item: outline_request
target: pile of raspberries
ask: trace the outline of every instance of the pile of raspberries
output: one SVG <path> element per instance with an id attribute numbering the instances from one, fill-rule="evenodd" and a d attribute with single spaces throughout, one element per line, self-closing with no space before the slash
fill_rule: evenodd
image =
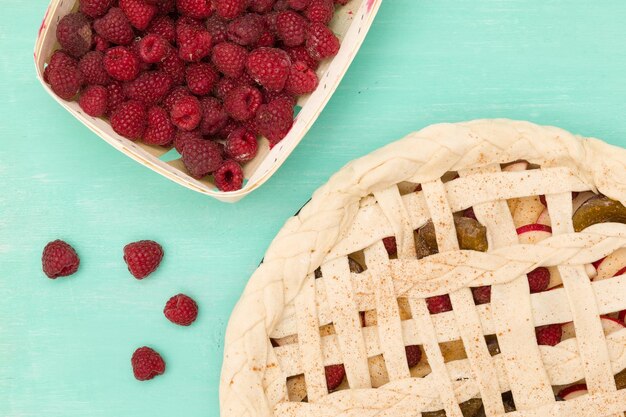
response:
<path id="1" fill-rule="evenodd" d="M 115 132 L 131 140 L 166 147 L 174 146 L 179 153 L 189 174 L 197 180 L 211 174 L 218 189 L 226 192 L 241 189 L 244 177 L 241 165 L 256 157 L 259 136 L 265 136 L 272 147 L 282 140 L 292 127 L 297 96 L 313 92 L 318 84 L 317 69 L 321 61 L 337 54 L 341 43 L 327 25 L 333 17 L 336 5 L 345 5 L 350 0 L 80 0 L 79 11 L 62 17 L 55 35 L 62 48 L 54 52 L 44 72 L 44 79 L 59 97 L 66 100 L 77 99 L 83 111 L 92 117 L 107 117 Z"/>

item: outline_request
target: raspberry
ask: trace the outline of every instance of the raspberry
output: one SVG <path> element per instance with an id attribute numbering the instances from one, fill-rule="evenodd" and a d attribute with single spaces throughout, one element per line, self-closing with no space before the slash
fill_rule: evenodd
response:
<path id="1" fill-rule="evenodd" d="M 188 296 L 183 294 L 179 294 L 170 298 L 167 302 L 164 308 L 164 314 L 167 319 L 173 323 L 183 326 L 188 326 L 196 320 L 198 313 L 198 307 L 195 301 Z"/>
<path id="2" fill-rule="evenodd" d="M 203 111 L 202 119 L 200 126 L 200 132 L 204 135 L 215 135 L 224 127 L 228 120 L 228 116 L 221 102 L 217 99 L 213 97 L 204 97 L 201 101 L 202 113 Z"/>
<path id="3" fill-rule="evenodd" d="M 177 5 L 178 11 L 182 14 L 190 17 L 196 19 L 205 19 L 212 15 L 214 11 L 211 0 L 177 0 Z"/>
<path id="4" fill-rule="evenodd" d="M 482 286 L 480 287 L 472 288 L 472 292 L 474 301 L 476 305 L 479 305 L 489 303 L 491 298 L 491 286 Z"/>
<path id="5" fill-rule="evenodd" d="M 186 82 L 189 89 L 193 94 L 201 96 L 209 94 L 220 77 L 219 75 L 212 65 L 205 63 L 195 63 L 189 65 L 186 70 Z"/>
<path id="6" fill-rule="evenodd" d="M 196 140 L 202 140 L 203 138 L 199 130 L 190 131 L 178 130 L 175 135 L 174 140 L 174 147 L 178 152 L 181 156 L 187 143 Z"/>
<path id="7" fill-rule="evenodd" d="M 115 0 L 81 0 L 80 2 L 79 11 L 86 15 L 90 17 L 95 18 L 99 17 L 105 14 L 111 7 Z"/>
<path id="8" fill-rule="evenodd" d="M 227 160 L 213 173 L 215 184 L 220 191 L 227 192 L 237 191 L 237 190 L 241 189 L 243 183 L 244 177 L 243 171 L 240 165 L 236 162 L 232 160 Z"/>
<path id="9" fill-rule="evenodd" d="M 175 133 L 175 129 L 170 120 L 167 111 L 162 108 L 157 106 L 153 106 L 148 110 L 147 117 L 147 127 L 143 136 L 143 142 L 147 144 L 158 145 L 166 145 L 172 141 Z"/>
<path id="10" fill-rule="evenodd" d="M 311 22 L 321 23 L 324 24 L 328 24 L 332 18 L 334 14 L 334 4 L 333 0 L 311 0 L 308 6 L 305 11 L 305 17 Z"/>
<path id="11" fill-rule="evenodd" d="M 530 289 L 530 293 L 535 293 L 544 291 L 548 288 L 550 280 L 550 273 L 548 269 L 544 267 L 540 267 L 532 271 L 527 274 Z"/>
<path id="12" fill-rule="evenodd" d="M 218 70 L 225 75 L 232 78 L 237 78 L 241 76 L 245 68 L 248 53 L 245 48 L 230 42 L 224 42 L 215 46 L 213 49 L 211 58 L 212 62 Z"/>
<path id="13" fill-rule="evenodd" d="M 306 9 L 311 2 L 311 0 L 288 0 L 287 2 L 290 8 L 294 10 L 301 11 Z"/>
<path id="14" fill-rule="evenodd" d="M 217 16 L 213 16 L 207 20 L 206 25 L 207 29 L 212 36 L 213 44 L 216 45 L 227 40 L 228 38 L 227 28 L 227 24 L 223 20 Z"/>
<path id="15" fill-rule="evenodd" d="M 406 346 L 405 348 L 405 352 L 407 357 L 407 361 L 409 368 L 411 368 L 415 366 L 420 362 L 422 354 L 421 349 L 416 345 L 412 345 L 410 346 Z"/>
<path id="16" fill-rule="evenodd" d="M 138 75 L 140 70 L 139 65 L 140 65 L 138 57 L 127 48 L 122 46 L 118 46 L 110 49 L 105 53 L 103 60 L 104 68 L 111 77 L 117 80 L 124 81 L 130 81 L 135 79 Z"/>
<path id="17" fill-rule="evenodd" d="M 202 30 L 206 29 L 205 24 L 200 20 L 192 18 L 188 16 L 179 16 L 176 22 L 176 27 L 178 31 L 185 27 L 189 27 L 198 30 Z M 178 37 L 178 32 L 177 35 Z"/>
<path id="18" fill-rule="evenodd" d="M 47 244 L 44 248 L 42 255 L 42 267 L 43 271 L 49 278 L 54 279 L 74 274 L 78 269 L 80 261 L 77 254 L 72 246 L 61 240 L 56 240 Z"/>
<path id="19" fill-rule="evenodd" d="M 263 103 L 267 104 L 277 99 L 282 99 L 287 101 L 293 108 L 297 103 L 297 98 L 290 94 L 284 91 L 278 92 L 264 90 L 262 91 L 263 97 Z"/>
<path id="20" fill-rule="evenodd" d="M 182 160 L 190 175 L 194 178 L 199 179 L 211 173 L 220 167 L 222 163 L 222 153 L 218 145 L 213 141 L 201 139 L 202 140 L 191 140 L 187 142 L 182 150 Z"/>
<path id="21" fill-rule="evenodd" d="M 143 72 L 148 71 L 152 68 L 152 64 L 146 62 L 141 59 L 140 54 L 140 38 L 138 38 L 129 46 L 129 50 L 137 57 L 139 65 L 139 69 L 140 73 Z"/>
<path id="22" fill-rule="evenodd" d="M 225 144 L 225 155 L 229 158 L 239 163 L 244 163 L 254 159 L 258 151 L 258 147 L 256 135 L 248 130 L 244 127 L 239 127 L 230 133 Z"/>
<path id="23" fill-rule="evenodd" d="M 51 68 L 47 74 L 47 78 L 54 93 L 61 98 L 65 100 L 70 100 L 77 94 L 83 83 L 83 76 L 76 66 L 63 66 L 59 65 Z"/>
<path id="24" fill-rule="evenodd" d="M 554 324 L 550 325 L 542 326 L 536 328 L 536 336 L 538 345 L 545 345 L 554 346 L 558 344 L 561 340 L 562 336 L 562 328 L 560 324 Z"/>
<path id="25" fill-rule="evenodd" d="M 383 243 L 388 254 L 390 256 L 397 254 L 397 245 L 396 238 L 393 236 L 388 236 L 390 237 L 383 238 Z"/>
<path id="26" fill-rule="evenodd" d="M 156 4 L 158 8 L 158 13 L 160 16 L 164 16 L 170 14 L 174 12 L 176 8 L 176 0 L 150 0 L 149 2 L 153 3 L 157 3 Z"/>
<path id="27" fill-rule="evenodd" d="M 177 28 L 177 40 L 179 49 L 178 53 L 180 58 L 186 61 L 192 62 L 196 62 L 209 55 L 211 51 L 212 41 L 210 33 L 206 30 L 196 28 L 189 25 L 179 25 Z"/>
<path id="28" fill-rule="evenodd" d="M 226 96 L 224 103 L 224 107 L 227 113 L 236 120 L 241 121 L 250 119 L 255 115 L 262 102 L 262 96 L 259 90 L 250 86 L 244 85 L 232 89 Z"/>
<path id="29" fill-rule="evenodd" d="M 270 31 L 275 32 L 277 31 L 276 24 L 276 20 L 279 12 L 278 11 L 274 11 L 264 15 L 265 25 Z M 282 11 L 287 10 L 287 8 L 280 10 Z"/>
<path id="30" fill-rule="evenodd" d="M 181 98 L 185 96 L 190 96 L 191 94 L 187 87 L 179 86 L 171 90 L 167 96 L 163 99 L 162 105 L 170 114 L 174 104 Z"/>
<path id="31" fill-rule="evenodd" d="M 248 126 L 244 126 L 238 122 L 234 121 L 234 120 L 229 118 L 223 127 L 218 131 L 217 136 L 218 138 L 226 140 L 230 134 L 238 128 L 243 126 L 248 130 L 254 133 L 256 132 L 256 129 L 252 129 Z"/>
<path id="32" fill-rule="evenodd" d="M 311 93 L 317 88 L 319 80 L 315 72 L 308 67 L 304 62 L 300 61 L 291 66 L 290 74 L 285 86 L 285 90 L 289 93 L 295 95 L 302 95 Z"/>
<path id="33" fill-rule="evenodd" d="M 119 6 L 125 14 L 132 25 L 136 28 L 142 31 L 146 29 L 159 10 L 155 5 L 149 4 L 143 0 L 119 0 Z"/>
<path id="34" fill-rule="evenodd" d="M 255 44 L 259 39 L 265 29 L 264 20 L 259 14 L 249 13 L 235 19 L 228 24 L 227 31 L 229 40 L 243 46 L 249 46 Z"/>
<path id="35" fill-rule="evenodd" d="M 451 301 L 448 295 L 444 295 L 440 296 L 431 297 L 426 299 L 428 309 L 431 314 L 436 314 L 444 312 L 451 311 L 452 309 Z"/>
<path id="36" fill-rule="evenodd" d="M 163 39 L 172 44 L 176 41 L 176 29 L 174 21 L 168 16 L 156 16 L 152 21 L 150 25 L 146 31 L 149 34 L 153 34 L 161 36 Z"/>
<path id="37" fill-rule="evenodd" d="M 270 30 L 266 29 L 261 35 L 257 42 L 256 43 L 253 48 L 254 49 L 262 47 L 266 47 L 270 48 L 275 46 L 276 44 L 276 39 L 274 35 Z"/>
<path id="38" fill-rule="evenodd" d="M 276 29 L 278 37 L 282 40 L 285 45 L 291 47 L 297 46 L 303 44 L 306 38 L 307 24 L 306 20 L 299 14 L 293 11 L 282 11 L 284 12 L 279 12 L 276 18 Z"/>
<path id="39" fill-rule="evenodd" d="M 289 9 L 289 5 L 288 0 L 276 0 L 276 2 L 274 4 L 273 9 L 276 11 L 284 11 Z"/>
<path id="40" fill-rule="evenodd" d="M 163 374 L 165 370 L 165 363 L 160 354 L 149 347 L 144 346 L 144 347 L 139 348 L 132 354 L 131 363 L 134 375 L 137 380 L 142 381 L 153 379 L 155 376 Z"/>
<path id="41" fill-rule="evenodd" d="M 95 85 L 106 85 L 110 82 L 110 78 L 103 65 L 103 52 L 91 51 L 84 55 L 79 62 L 78 67 L 83 75 L 86 84 Z"/>
<path id="42" fill-rule="evenodd" d="M 139 56 L 145 63 L 157 63 L 162 61 L 170 51 L 170 45 L 162 36 L 155 34 L 148 34 L 140 40 L 138 46 Z"/>
<path id="43" fill-rule="evenodd" d="M 222 77 L 215 85 L 213 91 L 213 95 L 219 99 L 223 100 L 230 91 L 239 85 L 238 81 L 235 79 L 227 77 Z"/>
<path id="44" fill-rule="evenodd" d="M 160 71 L 143 72 L 138 78 L 124 85 L 124 92 L 127 98 L 141 102 L 147 106 L 153 105 L 159 103 L 167 95 L 171 88 L 173 83 L 171 77 L 164 72 Z"/>
<path id="45" fill-rule="evenodd" d="M 271 11 L 274 4 L 275 0 L 250 0 L 248 8 L 252 11 L 258 13 L 264 14 L 269 12 Z"/>
<path id="46" fill-rule="evenodd" d="M 95 35 L 94 36 L 94 50 L 100 52 L 104 53 L 107 49 L 109 49 L 111 46 L 110 42 L 101 36 L 97 34 Z"/>
<path id="47" fill-rule="evenodd" d="M 61 67 L 66 68 L 76 68 L 78 64 L 78 61 L 71 57 L 61 50 L 56 50 L 53 54 L 44 70 L 43 78 L 45 82 L 50 83 L 49 78 L 49 73 L 52 69 Z"/>
<path id="48" fill-rule="evenodd" d="M 272 147 L 285 137 L 293 124 L 293 107 L 291 102 L 286 99 L 280 98 L 270 102 L 270 103 L 261 105 L 257 113 L 255 121 L 258 131 L 270 141 L 270 146 Z"/>
<path id="49" fill-rule="evenodd" d="M 258 48 L 250 53 L 246 62 L 246 68 L 249 75 L 257 82 L 270 91 L 279 91 L 283 89 L 289 75 L 291 63 L 289 56 L 283 50 L 275 48 Z"/>
<path id="50" fill-rule="evenodd" d="M 230 20 L 235 18 L 242 14 L 248 5 L 248 0 L 215 0 L 215 4 L 216 12 L 220 17 Z"/>
<path id="51" fill-rule="evenodd" d="M 128 101 L 119 105 L 112 113 L 110 120 L 111 125 L 114 131 L 120 135 L 132 140 L 140 139 L 144 133 L 146 125 L 146 111 L 144 105 L 137 101 Z"/>
<path id="52" fill-rule="evenodd" d="M 70 55 L 76 57 L 80 57 L 90 50 L 92 43 L 92 31 L 91 26 L 87 18 L 81 13 L 72 13 L 63 17 L 59 22 L 56 31 L 56 36 L 63 49 Z"/>
<path id="53" fill-rule="evenodd" d="M 194 130 L 200 123 L 202 116 L 202 111 L 199 100 L 194 96 L 183 96 L 173 104 L 170 114 L 172 122 L 178 128 L 189 131 Z"/>
<path id="54" fill-rule="evenodd" d="M 312 23 L 309 28 L 306 41 L 306 45 L 307 51 L 313 59 L 319 60 L 337 55 L 340 47 L 340 43 L 338 39 L 332 31 L 321 23 Z"/>
<path id="55" fill-rule="evenodd" d="M 113 81 L 107 86 L 108 100 L 108 109 L 107 111 L 109 115 L 114 112 L 126 99 L 123 90 L 123 85 L 117 81 Z"/>
<path id="56" fill-rule="evenodd" d="M 319 60 L 312 57 L 304 46 L 298 46 L 293 48 L 285 48 L 285 52 L 286 51 L 290 57 L 292 62 L 302 61 L 310 68 L 314 70 L 318 68 L 319 64 Z"/>
<path id="57" fill-rule="evenodd" d="M 183 83 L 185 79 L 186 64 L 178 55 L 173 49 L 170 49 L 170 53 L 168 53 L 164 59 L 158 64 L 158 68 L 166 73 L 171 76 L 173 81 L 175 85 L 179 85 Z"/>
<path id="58" fill-rule="evenodd" d="M 338 365 L 331 365 L 325 367 L 325 372 L 327 387 L 329 392 L 336 390 L 343 381 L 345 377 L 345 369 L 343 364 Z"/>
<path id="59" fill-rule="evenodd" d="M 111 43 L 119 45 L 128 45 L 134 40 L 134 31 L 128 19 L 124 13 L 120 8 L 115 7 L 110 9 L 106 15 L 96 20 L 93 25 L 95 31 L 99 35 Z"/>
<path id="60" fill-rule="evenodd" d="M 79 100 L 79 104 L 82 110 L 87 114 L 94 117 L 99 117 L 106 114 L 108 106 L 107 102 L 108 94 L 106 87 L 98 85 L 92 85 L 83 90 Z"/>
<path id="61" fill-rule="evenodd" d="M 158 267 L 163 257 L 164 253 L 161 245 L 154 241 L 150 240 L 142 240 L 127 244 L 123 249 L 123 258 L 127 265 L 129 271 L 136 279 L 143 279 L 155 271 Z"/>

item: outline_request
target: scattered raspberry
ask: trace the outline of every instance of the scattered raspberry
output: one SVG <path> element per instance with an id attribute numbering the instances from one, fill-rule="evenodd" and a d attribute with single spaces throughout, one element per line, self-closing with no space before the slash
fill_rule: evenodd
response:
<path id="1" fill-rule="evenodd" d="M 490 303 L 491 297 L 491 286 L 482 286 L 480 287 L 472 288 L 472 292 L 474 301 L 476 305 L 487 304 L 485 303 Z"/>
<path id="2" fill-rule="evenodd" d="M 42 255 L 42 267 L 43 271 L 49 278 L 54 279 L 74 274 L 78 269 L 80 261 L 77 254 L 72 246 L 61 240 L 56 240 L 47 244 L 44 249 Z"/>
<path id="3" fill-rule="evenodd" d="M 261 105 L 257 113 L 255 121 L 258 131 L 270 141 L 270 146 L 274 146 L 286 136 L 293 124 L 293 107 L 291 102 L 285 99 L 280 98 L 270 102 L 270 103 Z"/>
<path id="4" fill-rule="evenodd" d="M 78 63 L 78 67 L 83 75 L 86 84 L 93 85 L 106 85 L 110 82 L 110 78 L 103 65 L 103 53 L 96 51 L 91 51 L 84 55 Z"/>
<path id="5" fill-rule="evenodd" d="M 311 0 L 288 0 L 287 2 L 290 8 L 294 10 L 301 11 L 306 9 L 311 2 Z"/>
<path id="6" fill-rule="evenodd" d="M 202 111 L 199 100 L 194 96 L 183 96 L 173 104 L 170 114 L 172 122 L 178 128 L 189 131 L 194 130 L 200 123 L 202 115 Z"/>
<path id="7" fill-rule="evenodd" d="M 136 28 L 143 31 L 147 28 L 152 20 L 158 12 L 158 8 L 154 5 L 150 4 L 143 0 L 119 0 L 119 6 L 125 14 L 132 25 Z"/>
<path id="8" fill-rule="evenodd" d="M 309 54 L 315 59 L 319 60 L 333 56 L 338 53 L 340 46 L 339 40 L 329 28 L 320 23 L 312 23 L 309 28 L 306 41 L 306 47 Z"/>
<path id="9" fill-rule="evenodd" d="M 224 103 L 224 107 L 227 113 L 234 119 L 240 121 L 247 120 L 253 118 L 262 102 L 262 96 L 260 91 L 252 86 L 244 85 L 232 89 L 226 96 Z"/>
<path id="10" fill-rule="evenodd" d="M 160 354 L 149 347 L 144 346 L 144 347 L 139 348 L 132 354 L 131 363 L 134 375 L 137 380 L 142 381 L 153 379 L 155 376 L 163 374 L 165 370 L 165 363 Z"/>
<path id="11" fill-rule="evenodd" d="M 562 328 L 560 324 L 551 324 L 553 325 L 541 326 L 536 328 L 536 336 L 538 345 L 545 345 L 554 346 L 558 344 L 561 340 L 562 336 Z"/>
<path id="12" fill-rule="evenodd" d="M 183 294 L 179 294 L 170 298 L 167 302 L 164 309 L 164 314 L 167 319 L 173 323 L 183 326 L 189 326 L 196 320 L 198 313 L 198 307 L 195 301 L 188 296 Z"/>
<path id="13" fill-rule="evenodd" d="M 246 61 L 248 54 L 246 49 L 233 43 L 228 42 L 224 42 L 215 46 L 213 49 L 211 58 L 212 62 L 219 71 L 228 77 L 234 78 L 238 78 L 242 75 L 246 65 Z"/>
<path id="14" fill-rule="evenodd" d="M 185 61 L 196 62 L 209 55 L 211 51 L 212 41 L 210 33 L 206 30 L 196 28 L 189 25 L 177 25 L 177 40 L 179 49 L 178 51 L 179 57 Z"/>
<path id="15" fill-rule="evenodd" d="M 212 65 L 205 63 L 195 63 L 190 65 L 186 69 L 186 82 L 189 89 L 193 94 L 201 96 L 209 94 L 220 77 L 219 75 Z"/>
<path id="16" fill-rule="evenodd" d="M 235 18 L 242 14 L 245 10 L 247 6 L 247 0 L 215 0 L 215 5 L 216 13 L 221 17 L 225 19 L 230 20 Z"/>
<path id="17" fill-rule="evenodd" d="M 146 127 L 146 111 L 144 105 L 137 101 L 127 101 L 127 102 L 120 104 L 110 117 L 110 122 L 114 131 L 120 135 L 132 140 L 140 139 L 143 135 Z"/>
<path id="18" fill-rule="evenodd" d="M 150 25 L 146 31 L 149 34 L 153 34 L 158 35 L 168 42 L 168 43 L 173 44 L 176 40 L 176 27 L 174 21 L 168 16 L 156 16 L 152 21 Z"/>
<path id="19" fill-rule="evenodd" d="M 178 86 L 171 90 L 167 96 L 163 99 L 162 105 L 170 114 L 173 106 L 179 99 L 186 96 L 190 96 L 191 94 L 187 87 L 182 86 Z"/>
<path id="20" fill-rule="evenodd" d="M 110 49 L 105 53 L 103 60 L 104 67 L 108 74 L 114 79 L 122 81 L 130 81 L 135 79 L 138 75 L 140 70 L 138 57 L 127 48 L 122 46 L 118 46 Z"/>
<path id="21" fill-rule="evenodd" d="M 257 82 L 270 91 L 279 91 L 283 89 L 289 76 L 291 64 L 290 58 L 285 51 L 277 48 L 259 48 L 249 53 L 246 63 L 246 68 L 249 75 Z"/>
<path id="22" fill-rule="evenodd" d="M 338 365 L 331 365 L 325 367 L 325 372 L 327 387 L 329 392 L 336 390 L 343 381 L 345 377 L 345 369 L 343 364 Z"/>
<path id="23" fill-rule="evenodd" d="M 256 135 L 248 130 L 244 127 L 239 127 L 230 133 L 225 144 L 225 155 L 229 158 L 239 163 L 244 163 L 254 159 L 258 150 L 258 145 Z"/>
<path id="24" fill-rule="evenodd" d="M 291 48 L 285 48 L 285 52 L 286 51 L 290 57 L 292 62 L 303 61 L 310 69 L 316 70 L 319 66 L 319 60 L 315 59 L 308 53 L 307 49 L 303 46 L 298 46 Z"/>
<path id="25" fill-rule="evenodd" d="M 90 17 L 95 18 L 99 17 L 103 15 L 110 9 L 114 2 L 114 0 L 81 0 L 80 2 L 79 11 L 86 15 Z"/>
<path id="26" fill-rule="evenodd" d="M 59 22 L 56 31 L 56 36 L 63 49 L 70 55 L 78 58 L 82 56 L 90 50 L 92 43 L 92 31 L 91 26 L 87 18 L 81 13 L 72 13 L 63 17 Z"/>
<path id="27" fill-rule="evenodd" d="M 230 41 L 243 46 L 250 46 L 255 44 L 259 39 L 265 29 L 264 19 L 259 15 L 252 13 L 248 13 L 237 18 L 230 22 L 227 27 L 227 34 Z"/>
<path id="28" fill-rule="evenodd" d="M 284 11 L 279 13 L 276 18 L 276 29 L 278 36 L 286 46 L 291 47 L 297 46 L 303 44 L 306 38 L 307 24 L 306 20 L 299 14 L 293 11 Z"/>
<path id="29" fill-rule="evenodd" d="M 453 310 L 452 309 L 451 301 L 448 295 L 444 295 L 440 296 L 431 297 L 426 299 L 428 309 L 431 314 L 437 314 Z"/>
<path id="30" fill-rule="evenodd" d="M 305 15 L 307 19 L 311 22 L 320 23 L 325 25 L 329 23 L 332 18 L 334 14 L 334 4 L 333 0 L 311 0 L 308 6 L 305 11 Z"/>
<path id="31" fill-rule="evenodd" d="M 82 110 L 87 114 L 94 117 L 99 117 L 106 114 L 108 106 L 107 99 L 108 101 L 108 93 L 106 87 L 99 85 L 92 85 L 83 90 L 79 100 L 79 104 Z"/>
<path id="32" fill-rule="evenodd" d="M 317 88 L 319 80 L 316 73 L 311 69 L 302 61 L 298 61 L 290 68 L 290 74 L 285 86 L 285 90 L 289 93 L 295 95 L 302 95 L 312 93 Z"/>
<path id="33" fill-rule="evenodd" d="M 138 46 L 139 56 L 145 63 L 157 63 L 162 61 L 170 51 L 170 45 L 162 36 L 155 34 L 148 34 L 139 41 Z"/>
<path id="34" fill-rule="evenodd" d="M 131 100 L 136 100 L 148 106 L 149 106 L 159 103 L 168 93 L 173 85 L 172 78 L 164 72 L 160 71 L 150 71 L 142 73 L 138 78 L 124 85 L 124 92 L 127 98 Z"/>
<path id="35" fill-rule="evenodd" d="M 275 0 L 250 0 L 249 3 L 249 9 L 254 12 L 263 14 L 271 11 L 274 4 Z"/>
<path id="36" fill-rule="evenodd" d="M 162 108 L 157 106 L 153 106 L 148 110 L 147 117 L 147 127 L 143 136 L 143 142 L 147 144 L 158 145 L 166 145 L 174 139 L 175 129 L 169 118 L 167 111 Z"/>
<path id="37" fill-rule="evenodd" d="M 110 9 L 106 15 L 96 20 L 93 25 L 95 31 L 99 35 L 111 43 L 118 45 L 129 45 L 133 40 L 135 35 L 132 27 L 124 12 L 119 8 L 115 7 Z"/>
<path id="38" fill-rule="evenodd" d="M 217 16 L 213 16 L 206 20 L 206 27 L 209 33 L 211 34 L 213 43 L 215 45 L 227 41 L 228 37 L 227 28 L 226 22 Z"/>
<path id="39" fill-rule="evenodd" d="M 196 19 L 205 19 L 212 15 L 214 11 L 211 0 L 177 0 L 177 5 L 178 11 L 182 14 L 190 17 Z"/>
<path id="40" fill-rule="evenodd" d="M 411 368 L 415 366 L 420 362 L 422 354 L 421 349 L 416 345 L 412 345 L 410 346 L 406 346 L 405 348 L 405 352 L 407 357 L 407 361 L 409 368 Z"/>
<path id="41" fill-rule="evenodd" d="M 184 146 L 182 157 L 183 162 L 192 177 L 199 179 L 213 172 L 221 166 L 222 162 L 222 152 L 215 142 L 208 140 L 196 140 L 194 141 L 188 141 Z"/>
<path id="42" fill-rule="evenodd" d="M 205 97 L 201 99 L 202 116 L 202 120 L 200 124 L 200 130 L 201 134 L 210 136 L 215 135 L 225 126 L 228 120 L 228 116 L 221 102 L 217 99 L 213 97 Z"/>
<path id="43" fill-rule="evenodd" d="M 175 135 L 174 140 L 174 146 L 178 153 L 182 155 L 182 154 L 187 143 L 196 140 L 202 140 L 203 138 L 199 130 L 190 131 L 178 130 Z"/>
<path id="44" fill-rule="evenodd" d="M 534 293 L 541 292 L 547 290 L 549 285 L 550 279 L 550 273 L 548 269 L 543 267 L 540 267 L 532 271 L 527 274 L 530 288 L 530 293 Z"/>
<path id="45" fill-rule="evenodd" d="M 47 73 L 47 78 L 54 93 L 61 98 L 65 100 L 70 100 L 77 94 L 83 83 L 83 78 L 82 74 L 76 66 L 64 66 L 60 65 L 51 68 Z"/>
<path id="46" fill-rule="evenodd" d="M 130 243 L 125 246 L 123 250 L 123 258 L 127 265 L 130 273 L 137 279 L 143 279 L 155 271 L 158 267 L 163 257 L 164 253 L 161 245 L 156 242 L 149 240 L 143 240 L 131 243 Z"/>
<path id="47" fill-rule="evenodd" d="M 158 64 L 158 68 L 166 73 L 171 76 L 175 85 L 180 85 L 184 83 L 186 70 L 186 63 L 178 55 L 173 49 L 170 49 L 170 53 L 168 53 L 164 59 Z"/>
<path id="48" fill-rule="evenodd" d="M 126 99 L 123 90 L 123 84 L 117 81 L 114 81 L 107 85 L 108 101 L 108 108 L 107 113 L 112 114 Z"/>

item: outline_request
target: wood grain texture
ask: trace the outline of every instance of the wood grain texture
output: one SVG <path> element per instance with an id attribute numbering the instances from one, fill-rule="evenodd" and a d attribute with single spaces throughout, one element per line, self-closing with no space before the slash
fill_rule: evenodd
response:
<path id="1" fill-rule="evenodd" d="M 350 160 L 430 123 L 489 117 L 507 117 L 554 125 L 626 147 L 626 3 L 618 0 L 561 2 L 540 0 L 387 0 L 351 69 L 316 125 L 277 174 L 262 188 L 235 206 L 223 204 L 185 189 L 141 167 L 94 136 L 50 99 L 36 82 L 31 50 L 47 1 L 5 0 L 0 18 L 0 142 L 0 362 L 0 415 L 9 417 L 218 416 L 217 395 L 224 329 L 230 312 L 248 278 L 279 228 L 331 174 Z M 126 242 L 150 237 L 163 243 L 167 254 L 160 270 L 145 281 L 135 281 L 124 268 L 121 249 Z M 40 269 L 41 250 L 47 241 L 62 237 L 75 245 L 81 256 L 81 268 L 74 277 L 52 281 L 45 278 Z M 147 344 L 159 349 L 167 362 L 167 374 L 144 384 L 133 379 L 129 361 L 134 348 Z M 200 319 L 190 328 L 177 328 L 164 319 L 161 311 L 169 295 L 186 291 L 200 303 Z"/>

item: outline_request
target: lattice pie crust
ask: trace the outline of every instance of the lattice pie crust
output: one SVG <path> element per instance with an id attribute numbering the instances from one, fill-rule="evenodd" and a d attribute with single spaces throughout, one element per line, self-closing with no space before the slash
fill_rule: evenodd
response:
<path id="1" fill-rule="evenodd" d="M 601 317 L 626 309 L 626 274 L 603 280 L 593 279 L 600 269 L 594 262 L 626 249 L 626 225 L 607 219 L 576 233 L 572 219 L 577 196 L 591 191 L 626 204 L 626 151 L 594 139 L 578 138 L 561 129 L 508 120 L 479 120 L 466 123 L 433 125 L 347 165 L 320 188 L 299 214 L 288 221 L 276 237 L 233 312 L 226 336 L 220 395 L 222 416 L 407 416 L 434 415 L 463 416 L 461 404 L 480 398 L 485 416 L 620 416 L 626 409 L 626 390 L 617 389 L 614 376 L 626 368 L 626 328 L 604 329 Z M 460 250 L 453 214 L 472 209 L 476 219 L 486 230 L 488 251 Z M 545 196 L 545 218 L 552 229 L 540 238 L 523 239 L 516 222 L 534 207 L 539 196 Z M 570 335 L 554 346 L 537 344 L 536 327 L 570 322 Z M 526 274 L 540 267 L 547 267 L 558 281 L 552 290 L 531 294 Z M 438 253 L 420 257 L 414 232 L 430 222 L 434 228 Z M 346 378 L 338 390 L 329 394 L 324 367 L 343 363 Z M 588 391 L 566 402 L 554 397 L 559 388 L 583 381 Z M 449 294 L 453 310 L 431 315 L 426 299 Z M 404 347 L 418 345 L 423 353 L 420 366 L 409 369 Z M 491 285 L 491 302 L 475 305 L 471 288 Z M 390 257 L 382 240 L 394 235 L 398 254 Z M 449 361 L 444 348 L 456 343 L 463 352 Z M 516 411 L 507 410 L 502 394 L 511 391 Z M 497 339 L 497 352 L 488 346 L 489 336 Z M 365 270 L 350 268 L 356 258 Z M 292 390 L 306 392 L 296 399 Z M 514 161 L 524 161 L 520 170 Z"/>

